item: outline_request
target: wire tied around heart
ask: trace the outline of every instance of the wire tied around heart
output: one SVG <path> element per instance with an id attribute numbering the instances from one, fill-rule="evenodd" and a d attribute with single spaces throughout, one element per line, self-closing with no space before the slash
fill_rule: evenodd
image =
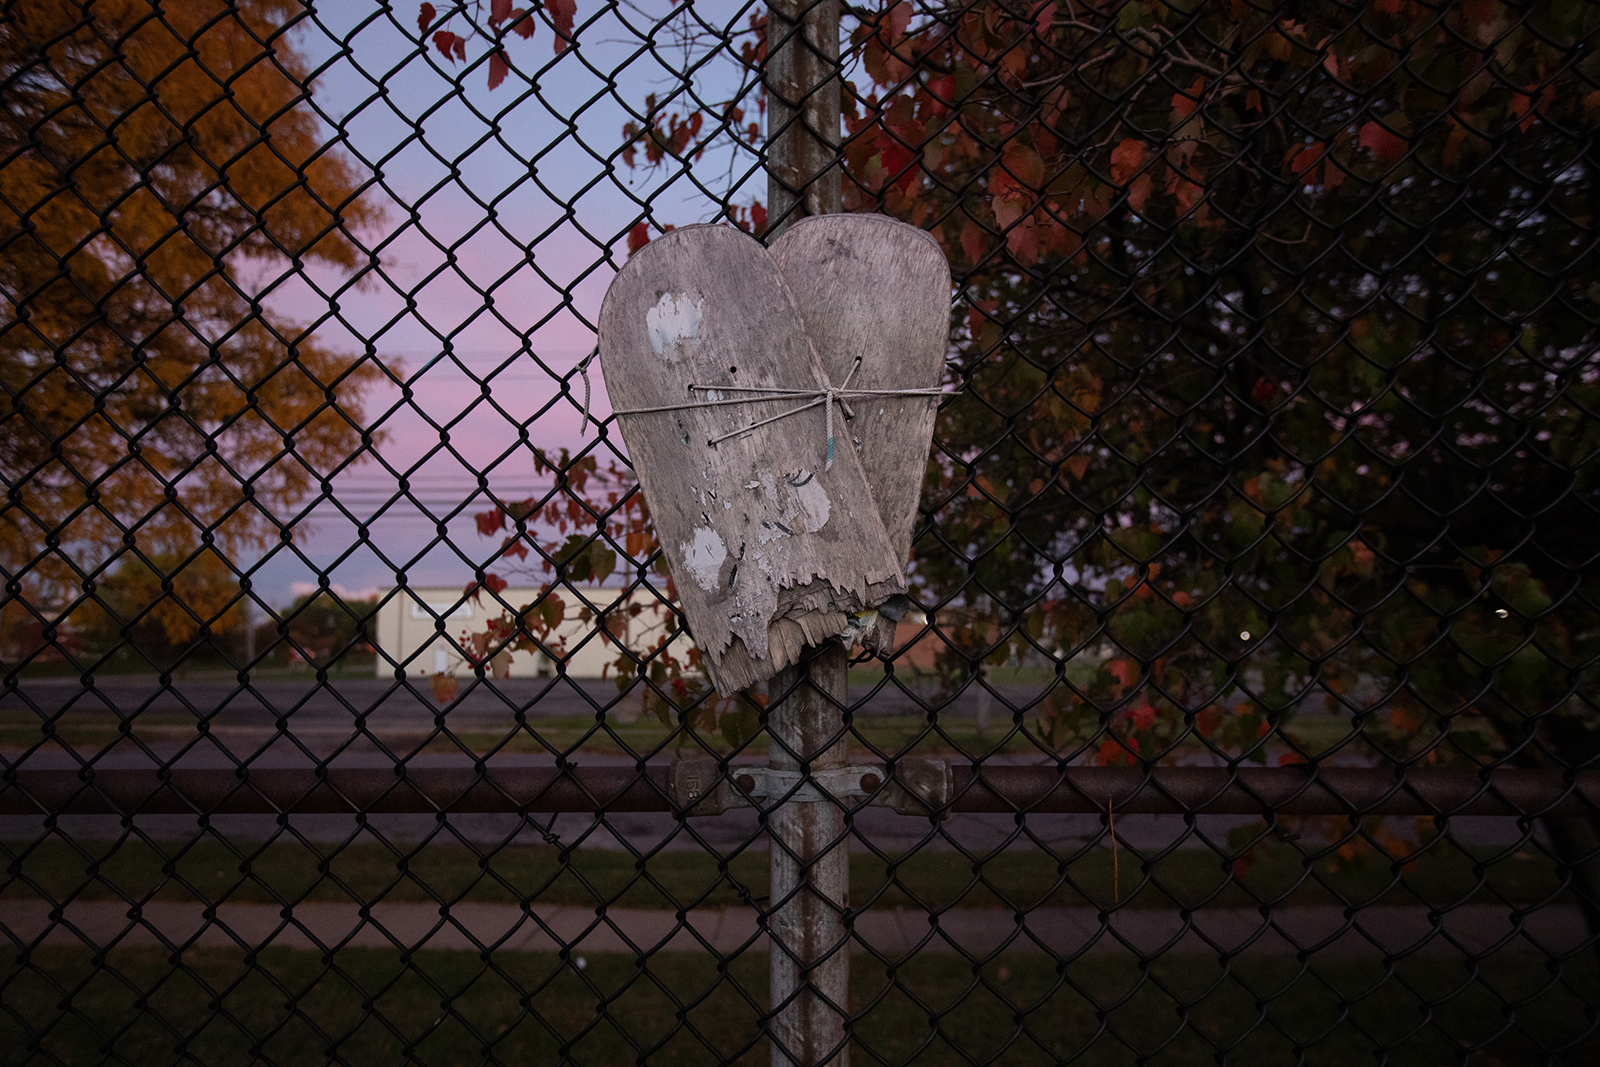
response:
<path id="1" fill-rule="evenodd" d="M 824 470 L 831 470 L 835 457 L 834 404 L 838 404 L 847 419 L 855 417 L 847 402 L 872 397 L 940 397 L 946 394 L 942 389 L 850 389 L 849 385 L 862 363 L 862 358 L 857 356 L 841 385 L 815 389 L 763 387 L 688 385 L 689 392 L 749 394 L 737 397 L 723 397 L 647 408 L 615 409 L 616 415 L 633 415 L 708 408 L 783 400 L 800 400 L 805 402 L 766 418 L 708 440 L 708 444 L 714 446 L 724 441 L 742 436 L 762 427 L 821 405 L 825 407 L 826 454 Z"/>

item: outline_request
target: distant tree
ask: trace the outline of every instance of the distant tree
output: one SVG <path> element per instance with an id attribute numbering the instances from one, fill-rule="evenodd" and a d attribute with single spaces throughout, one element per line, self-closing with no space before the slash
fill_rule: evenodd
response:
<path id="1" fill-rule="evenodd" d="M 360 600 L 343 598 L 326 591 L 301 596 L 279 614 L 284 621 L 282 628 L 293 650 L 320 666 L 331 665 L 347 654 L 367 651 L 371 648 L 373 617 L 377 609 L 377 598 Z"/>
<path id="2" fill-rule="evenodd" d="M 356 166 L 326 143 L 316 116 L 306 107 L 309 67 L 286 35 L 303 11 L 293 0 L 192 0 L 170 5 L 146 0 L 17 0 L 0 11 L 0 386 L 0 473 L 9 494 L 0 505 L 0 567 L 38 615 L 41 604 L 75 604 L 117 563 L 158 571 L 157 554 L 183 574 L 189 555 L 202 570 L 214 567 L 203 546 L 231 549 L 280 537 L 275 515 L 303 496 L 324 472 L 363 447 L 361 390 L 379 374 L 374 365 L 337 353 L 265 305 L 270 292 L 249 272 L 316 263 L 358 272 L 368 260 L 350 234 L 381 219 Z M 222 606 L 208 600 L 173 614 L 213 622 Z"/>

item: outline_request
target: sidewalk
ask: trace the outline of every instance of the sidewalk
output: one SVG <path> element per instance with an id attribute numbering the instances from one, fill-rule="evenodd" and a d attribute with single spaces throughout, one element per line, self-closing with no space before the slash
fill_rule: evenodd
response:
<path id="1" fill-rule="evenodd" d="M 135 917 L 125 901 L 85 901 L 68 904 L 60 922 L 51 923 L 52 905 L 42 900 L 0 901 L 0 927 L 12 944 L 62 946 L 274 947 L 305 950 L 368 948 L 476 951 L 608 953 L 768 951 L 767 941 L 753 909 L 695 909 L 679 921 L 674 911 L 612 907 L 599 917 L 592 908 L 538 905 L 526 912 L 515 906 L 463 903 L 443 910 L 431 904 L 381 903 L 364 910 L 353 904 L 317 902 L 299 905 L 287 916 L 274 904 L 223 904 L 209 922 L 204 905 L 178 902 L 148 902 Z M 1175 911 L 1126 908 L 1103 926 L 1097 912 L 1086 908 L 1040 908 L 1022 917 L 1001 909 L 953 909 L 934 916 L 901 908 L 864 911 L 855 918 L 853 950 L 900 956 L 912 952 L 987 954 L 994 952 L 1139 953 L 1290 955 L 1300 951 L 1346 956 L 1408 953 L 1461 956 L 1508 950 L 1560 954 L 1580 947 L 1586 936 L 1581 913 L 1573 906 L 1545 907 L 1518 922 L 1504 906 L 1467 904 L 1432 919 L 1422 907 L 1374 906 L 1349 919 L 1336 907 L 1274 908 L 1270 921 L 1250 909 L 1218 909 L 1196 912 L 1189 927 Z"/>

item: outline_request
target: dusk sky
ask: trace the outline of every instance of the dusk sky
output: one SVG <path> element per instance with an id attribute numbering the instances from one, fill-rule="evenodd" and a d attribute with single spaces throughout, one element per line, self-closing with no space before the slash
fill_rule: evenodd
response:
<path id="1" fill-rule="evenodd" d="M 386 366 L 410 379 L 411 402 L 395 387 L 370 388 L 363 399 L 368 424 L 388 432 L 380 454 L 393 469 L 405 472 L 441 443 L 428 418 L 442 424 L 467 416 L 449 437 L 460 458 L 438 451 L 409 478 L 429 512 L 403 501 L 387 509 L 371 525 L 372 546 L 358 545 L 356 526 L 325 503 L 296 529 L 299 552 L 275 551 L 254 577 L 262 599 L 277 606 L 314 587 L 319 568 L 342 590 L 359 595 L 392 585 L 396 567 L 404 566 L 410 584 L 465 584 L 472 559 L 488 558 L 495 544 L 478 536 L 471 520 L 478 468 L 488 468 L 491 487 L 505 497 L 527 496 L 550 483 L 536 475 L 530 451 L 517 446 L 519 423 L 529 421 L 530 438 L 545 449 L 579 448 L 579 412 L 568 402 L 534 419 L 559 386 L 529 355 L 531 351 L 559 375 L 569 372 L 595 345 L 590 323 L 626 248 L 622 237 L 641 212 L 633 197 L 651 200 L 655 219 L 680 224 L 712 218 L 714 202 L 670 169 L 605 172 L 605 158 L 621 145 L 626 101 L 641 109 L 648 93 L 667 97 L 679 84 L 663 63 L 682 65 L 686 46 L 672 46 L 686 25 L 683 13 L 664 29 L 653 23 L 670 5 L 624 10 L 633 26 L 609 12 L 589 26 L 580 0 L 578 46 L 555 58 L 550 25 L 541 22 L 533 40 L 509 37 L 513 71 L 497 90 L 488 90 L 484 40 L 468 41 L 468 71 L 430 51 L 425 58 L 396 22 L 382 17 L 360 27 L 367 5 L 338 4 L 318 10 L 319 23 L 297 32 L 296 45 L 322 69 L 312 96 L 330 125 L 383 181 L 388 216 L 384 228 L 359 235 L 381 255 L 382 274 L 353 289 L 334 271 L 313 268 L 305 277 L 269 271 L 271 307 L 305 325 L 338 308 L 316 328 L 317 339 L 355 354 L 371 346 Z M 395 491 L 395 476 L 367 461 L 334 480 L 336 498 L 357 517 L 368 518 Z M 764 178 L 747 176 L 754 157 L 723 152 L 700 161 L 699 175 L 744 175 L 742 200 L 764 188 Z M 698 84 L 709 102 L 728 98 L 741 73 L 724 55 L 708 63 Z M 730 4 L 695 4 L 694 18 L 744 27 L 749 9 Z M 468 559 L 441 545 L 427 550 L 438 520 L 465 502 L 470 506 L 448 525 L 451 541 Z M 597 414 L 610 411 L 597 364 L 590 373 Z M 602 71 L 627 67 L 613 95 L 586 64 Z M 658 58 L 641 52 L 641 34 L 653 31 Z M 396 10 L 415 30 L 414 6 Z M 459 18 L 445 26 L 465 35 L 469 27 Z M 494 370 L 486 399 L 478 380 Z"/>

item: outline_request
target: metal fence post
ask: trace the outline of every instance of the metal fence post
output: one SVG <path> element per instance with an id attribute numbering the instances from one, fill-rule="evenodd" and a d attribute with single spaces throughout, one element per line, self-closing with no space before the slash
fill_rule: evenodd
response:
<path id="1" fill-rule="evenodd" d="M 848 904 L 849 858 L 844 815 L 836 805 L 825 802 L 785 803 L 770 817 L 771 849 L 771 1026 L 773 1067 L 849 1067 L 847 1032 L 849 953 L 843 917 Z M 838 164 L 840 137 L 839 0 L 772 0 L 768 6 L 768 206 L 773 236 L 801 216 L 839 212 L 842 206 Z M 847 695 L 847 649 L 832 642 L 772 679 L 770 692 L 789 695 L 773 706 L 770 763 L 774 769 L 815 771 L 846 764 L 847 744 L 829 742 L 840 734 L 841 718 L 836 707 Z"/>

